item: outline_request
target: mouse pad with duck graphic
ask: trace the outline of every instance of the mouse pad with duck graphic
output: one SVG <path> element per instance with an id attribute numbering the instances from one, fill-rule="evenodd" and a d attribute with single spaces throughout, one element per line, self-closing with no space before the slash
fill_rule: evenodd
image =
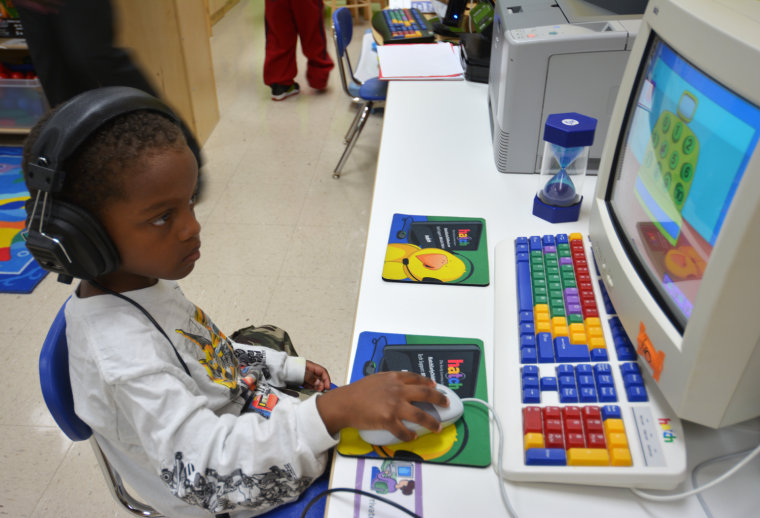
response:
<path id="1" fill-rule="evenodd" d="M 483 218 L 444 217 L 401 214 L 393 215 L 382 275 L 385 281 L 484 286 L 489 285 L 489 273 L 485 223 Z"/>
<path id="2" fill-rule="evenodd" d="M 416 372 L 450 388 L 461 398 L 477 398 L 487 402 L 487 388 L 482 341 L 478 339 L 370 332 L 362 332 L 359 337 L 350 380 L 352 382 L 377 372 L 396 370 Z M 337 450 L 341 455 L 441 463 L 480 467 L 487 467 L 491 461 L 489 416 L 486 408 L 476 403 L 464 402 L 464 415 L 456 423 L 444 428 L 439 434 L 431 433 L 420 436 L 413 441 L 384 446 L 372 445 L 361 439 L 357 430 L 352 428 L 342 430 Z"/>

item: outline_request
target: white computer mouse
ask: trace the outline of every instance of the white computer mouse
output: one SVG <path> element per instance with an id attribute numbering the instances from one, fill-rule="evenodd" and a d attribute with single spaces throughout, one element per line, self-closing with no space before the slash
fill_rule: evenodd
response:
<path id="1" fill-rule="evenodd" d="M 449 407 L 443 407 L 424 402 L 413 402 L 412 404 L 420 408 L 434 417 L 441 422 L 443 428 L 456 422 L 463 414 L 464 410 L 463 403 L 455 392 L 448 387 L 438 384 L 435 388 L 449 399 Z M 402 442 L 402 440 L 393 435 L 389 430 L 360 430 L 359 435 L 366 442 L 375 445 L 381 446 L 395 444 Z M 431 432 L 432 431 L 418 424 L 403 420 L 403 422 L 408 428 L 417 433 L 418 437 Z"/>

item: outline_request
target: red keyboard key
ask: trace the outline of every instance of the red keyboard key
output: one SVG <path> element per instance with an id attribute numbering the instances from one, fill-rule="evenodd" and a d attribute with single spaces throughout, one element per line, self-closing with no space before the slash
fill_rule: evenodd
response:
<path id="1" fill-rule="evenodd" d="M 582 413 L 584 420 L 588 418 L 597 418 L 597 419 L 601 418 L 601 409 L 597 406 L 590 405 L 592 406 L 586 406 L 582 408 Z"/>
<path id="2" fill-rule="evenodd" d="M 606 448 L 606 444 L 605 437 L 603 433 L 587 433 L 586 438 L 588 448 Z"/>
<path id="3" fill-rule="evenodd" d="M 561 419 L 561 414 L 560 407 L 554 406 L 548 406 L 543 408 L 543 414 L 544 420 L 549 419 Z"/>
<path id="4" fill-rule="evenodd" d="M 579 406 L 566 406 L 561 409 L 563 420 L 572 419 L 570 418 L 581 419 L 581 410 Z"/>
<path id="5" fill-rule="evenodd" d="M 564 429 L 566 433 L 583 433 L 583 426 L 582 422 L 580 418 L 568 418 L 564 420 Z"/>
<path id="6" fill-rule="evenodd" d="M 563 431 L 563 427 L 561 419 L 556 418 L 552 418 L 546 419 L 545 417 L 543 422 L 544 426 L 544 433 L 546 434 L 553 433 L 557 433 L 561 434 Z"/>
<path id="7" fill-rule="evenodd" d="M 525 407 L 523 410 L 523 434 L 532 433 L 543 433 L 543 429 L 541 411 L 540 407 Z"/>
<path id="8" fill-rule="evenodd" d="M 545 436 L 545 448 L 556 448 L 565 449 L 564 437 L 562 433 L 546 433 Z"/>
<path id="9" fill-rule="evenodd" d="M 586 448 L 585 436 L 581 433 L 565 433 L 565 439 L 566 449 L 575 448 Z"/>

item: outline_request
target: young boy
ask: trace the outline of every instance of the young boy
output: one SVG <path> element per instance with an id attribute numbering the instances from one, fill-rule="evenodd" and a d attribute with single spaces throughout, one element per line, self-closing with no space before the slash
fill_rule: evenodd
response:
<path id="1" fill-rule="evenodd" d="M 306 76 L 309 85 L 318 92 L 326 89 L 330 71 L 335 66 L 327 51 L 327 40 L 324 28 L 324 9 L 323 0 L 265 0 L 265 59 L 263 69 L 263 80 L 271 89 L 271 100 L 280 101 L 299 93 L 300 89 L 298 83 L 294 81 L 297 71 L 296 54 L 298 38 L 300 38 L 302 50 L 307 59 Z"/>
<path id="2" fill-rule="evenodd" d="M 169 517 L 207 517 L 226 512 L 233 518 L 254 516 L 297 498 L 325 469 L 328 451 L 337 443 L 337 433 L 341 428 L 387 429 L 405 441 L 416 436 L 400 420 L 414 421 L 434 431 L 441 427 L 435 419 L 411 404 L 412 400 L 448 405 L 431 380 L 409 373 L 379 373 L 331 391 L 329 373 L 318 364 L 264 347 L 237 343 L 227 338 L 201 309 L 185 298 L 176 281 L 189 275 L 200 256 L 200 225 L 193 212 L 199 167 L 179 127 L 162 113 L 138 109 L 112 118 L 93 131 L 62 166 L 66 174 L 61 191 L 53 195 L 56 200 L 80 207 L 100 223 L 120 255 L 116 270 L 80 282 L 65 308 L 71 379 L 77 415 L 90 426 L 110 462 L 150 505 Z M 24 171 L 29 185 L 29 170 L 42 161 L 31 152 L 50 117 L 33 127 L 24 148 Z M 288 384 L 302 385 L 319 393 L 305 400 L 290 397 L 278 388 Z M 64 104 L 87 103 L 89 91 Z M 30 187 L 32 201 L 38 193 Z"/>

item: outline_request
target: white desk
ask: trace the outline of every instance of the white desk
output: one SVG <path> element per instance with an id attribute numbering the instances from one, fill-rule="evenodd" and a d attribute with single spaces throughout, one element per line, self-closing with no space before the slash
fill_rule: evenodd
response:
<path id="1" fill-rule="evenodd" d="M 532 200 L 538 186 L 536 175 L 507 175 L 496 172 L 492 151 L 486 85 L 462 81 L 392 82 L 389 89 L 353 337 L 352 357 L 361 331 L 479 338 L 485 343 L 489 396 L 492 401 L 494 296 L 493 251 L 497 242 L 523 235 L 580 231 L 587 234 L 588 206 L 584 201 L 579 222 L 554 225 L 532 216 Z M 485 218 L 492 280 L 489 287 L 448 286 L 390 283 L 380 279 L 391 219 L 394 213 Z M 640 500 L 627 490 L 550 484 L 507 483 L 507 491 L 520 517 L 590 516 L 614 513 L 615 518 L 649 516 L 666 518 L 704 516 L 696 497 L 670 503 L 653 503 Z M 422 463 L 421 490 L 424 516 L 463 516 L 478 517 L 507 516 L 499 495 L 500 480 L 493 469 L 463 468 Z M 753 516 L 760 507 L 760 463 L 757 458 L 728 482 L 704 493 L 714 516 Z M 718 432 L 686 423 L 690 469 L 706 459 L 754 446 L 760 439 L 760 419 Z M 358 460 L 336 454 L 330 487 L 354 487 Z M 339 493 L 329 498 L 326 517 L 339 518 L 354 516 L 354 495 Z M 704 471 L 699 483 L 705 483 L 734 464 L 726 461 Z M 406 516 L 393 508 L 377 502 L 374 516 Z M 584 195 L 590 201 L 596 182 L 592 176 L 584 184 Z M 691 489 L 689 481 L 679 489 Z M 503 421 L 516 416 L 500 416 Z M 416 120 L 429 121 L 419 125 Z"/>

